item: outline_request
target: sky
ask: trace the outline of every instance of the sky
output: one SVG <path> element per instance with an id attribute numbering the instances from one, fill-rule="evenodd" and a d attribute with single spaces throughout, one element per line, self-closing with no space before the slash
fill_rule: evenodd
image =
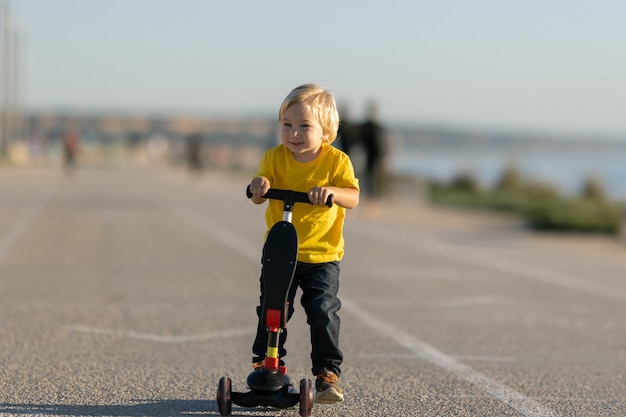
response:
<path id="1" fill-rule="evenodd" d="M 532 0 L 352 1 L 320 0 L 313 2 L 237 0 L 1 0 L 20 20 L 25 36 L 23 59 L 26 73 L 23 104 L 27 109 L 126 110 L 137 112 L 191 112 L 208 116 L 241 115 L 275 115 L 284 96 L 294 87 L 305 82 L 316 82 L 332 90 L 341 106 L 352 119 L 363 118 L 367 101 L 377 101 L 382 121 L 391 124 L 441 125 L 493 129 L 523 129 L 562 133 L 607 135 L 626 139 L 626 2 L 622 0 Z"/>

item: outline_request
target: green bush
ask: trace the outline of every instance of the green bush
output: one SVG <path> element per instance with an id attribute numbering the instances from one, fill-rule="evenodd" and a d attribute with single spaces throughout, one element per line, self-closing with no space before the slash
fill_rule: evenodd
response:
<path id="1" fill-rule="evenodd" d="M 600 182 L 593 178 L 587 180 L 579 198 L 561 198 L 556 188 L 550 184 L 525 181 L 514 168 L 507 168 L 493 190 L 483 190 L 472 176 L 466 173 L 456 176 L 449 184 L 431 183 L 429 189 L 430 200 L 435 204 L 448 205 L 466 208 L 505 211 L 515 213 L 526 219 L 531 227 L 541 230 L 585 232 L 618 234 L 622 226 L 621 212 L 618 204 L 609 201 Z"/>
<path id="2" fill-rule="evenodd" d="M 471 191 L 454 189 L 438 186 L 430 187 L 430 200 L 433 204 L 456 206 L 466 208 L 484 209 L 490 207 L 492 197 L 489 193 L 476 191 Z"/>
<path id="3" fill-rule="evenodd" d="M 581 197 L 589 199 L 607 201 L 607 194 L 602 183 L 598 178 L 594 176 L 589 176 L 585 181 L 582 188 Z"/>
<path id="4" fill-rule="evenodd" d="M 480 193 L 482 190 L 479 182 L 472 173 L 468 172 L 462 172 L 452 178 L 449 188 L 453 190 L 465 192 L 470 193 Z"/>
<path id="5" fill-rule="evenodd" d="M 549 204 L 558 198 L 558 192 L 551 185 L 539 183 L 533 183 L 531 184 L 524 184 L 516 188 L 497 190 L 493 192 L 493 204 L 492 208 L 501 211 L 508 211 L 523 214 L 534 209 L 538 206 Z"/>
<path id="6" fill-rule="evenodd" d="M 619 205 L 611 202 L 588 198 L 578 198 L 576 199 L 562 199 L 546 205 L 538 206 L 526 213 L 526 217 L 532 228 L 543 230 L 587 232 L 609 233 L 614 234 L 619 233 L 621 226 L 621 214 Z"/>
<path id="7" fill-rule="evenodd" d="M 524 184 L 524 180 L 519 170 L 516 165 L 512 164 L 505 168 L 500 177 L 496 183 L 494 191 L 499 192 L 505 192 L 522 188 Z"/>
<path id="8" fill-rule="evenodd" d="M 434 181 L 429 183 L 429 194 L 431 202 L 437 204 L 457 206 L 468 208 L 485 208 L 489 206 L 491 197 L 490 194 L 482 190 L 477 179 L 470 173 L 464 172 L 457 175 L 447 184 L 442 184 Z"/>

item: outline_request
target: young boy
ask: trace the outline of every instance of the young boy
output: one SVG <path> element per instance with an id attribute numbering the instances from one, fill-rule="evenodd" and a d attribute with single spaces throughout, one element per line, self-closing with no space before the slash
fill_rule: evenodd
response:
<path id="1" fill-rule="evenodd" d="M 333 94 L 314 84 L 304 84 L 291 91 L 284 100 L 279 110 L 280 136 L 281 144 L 266 151 L 261 161 L 258 174 L 249 185 L 253 203 L 262 204 L 266 199 L 262 197 L 270 187 L 306 192 L 312 205 L 296 204 L 293 209 L 293 223 L 298 234 L 299 248 L 293 285 L 288 296 L 289 305 L 287 319 L 294 313 L 293 303 L 298 285 L 302 290 L 301 303 L 305 310 L 310 327 L 312 371 L 316 378 L 316 402 L 329 404 L 343 401 L 343 392 L 338 383 L 343 355 L 339 347 L 340 320 L 337 313 L 341 305 L 337 295 L 339 286 L 340 262 L 344 253 L 343 227 L 346 209 L 356 207 L 359 202 L 359 183 L 350 160 L 346 154 L 330 145 L 336 139 L 339 122 L 339 117 Z M 264 358 L 267 344 L 267 332 L 260 318 L 253 349 L 255 366 L 259 366 Z M 282 220 L 283 206 L 281 201 L 270 200 L 265 215 L 268 231 L 277 222 Z M 284 330 L 280 335 L 279 348 L 279 358 L 287 354 L 284 345 L 288 333 Z M 256 313 L 260 316 L 265 290 L 261 281 L 261 301 Z M 329 210 L 324 204 L 331 193 L 333 205 Z"/>

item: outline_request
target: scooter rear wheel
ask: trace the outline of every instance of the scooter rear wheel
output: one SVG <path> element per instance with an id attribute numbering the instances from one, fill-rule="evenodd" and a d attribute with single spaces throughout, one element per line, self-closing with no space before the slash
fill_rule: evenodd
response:
<path id="1" fill-rule="evenodd" d="M 230 416 L 232 408 L 231 389 L 231 379 L 227 377 L 222 377 L 219 381 L 216 396 L 218 408 L 221 416 Z"/>
<path id="2" fill-rule="evenodd" d="M 300 416 L 305 417 L 311 416 L 313 404 L 314 401 L 312 387 L 312 383 L 310 379 L 302 379 L 300 382 Z"/>

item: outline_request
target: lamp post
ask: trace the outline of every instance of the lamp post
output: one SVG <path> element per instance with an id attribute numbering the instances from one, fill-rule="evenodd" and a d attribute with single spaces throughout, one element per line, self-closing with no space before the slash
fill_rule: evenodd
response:
<path id="1" fill-rule="evenodd" d="M 21 40 L 20 27 L 16 19 L 11 13 L 9 5 L 6 1 L 0 0 L 0 106 L 0 157 L 6 156 L 10 141 L 21 133 L 21 119 L 20 99 L 21 91 L 20 44 Z"/>
<path id="2" fill-rule="evenodd" d="M 6 156 L 7 116 L 7 95 L 8 73 L 9 71 L 7 45 L 7 32 L 8 10 L 7 5 L 1 0 L 0 1 L 0 68 L 1 72 L 0 81 L 0 157 Z"/>

